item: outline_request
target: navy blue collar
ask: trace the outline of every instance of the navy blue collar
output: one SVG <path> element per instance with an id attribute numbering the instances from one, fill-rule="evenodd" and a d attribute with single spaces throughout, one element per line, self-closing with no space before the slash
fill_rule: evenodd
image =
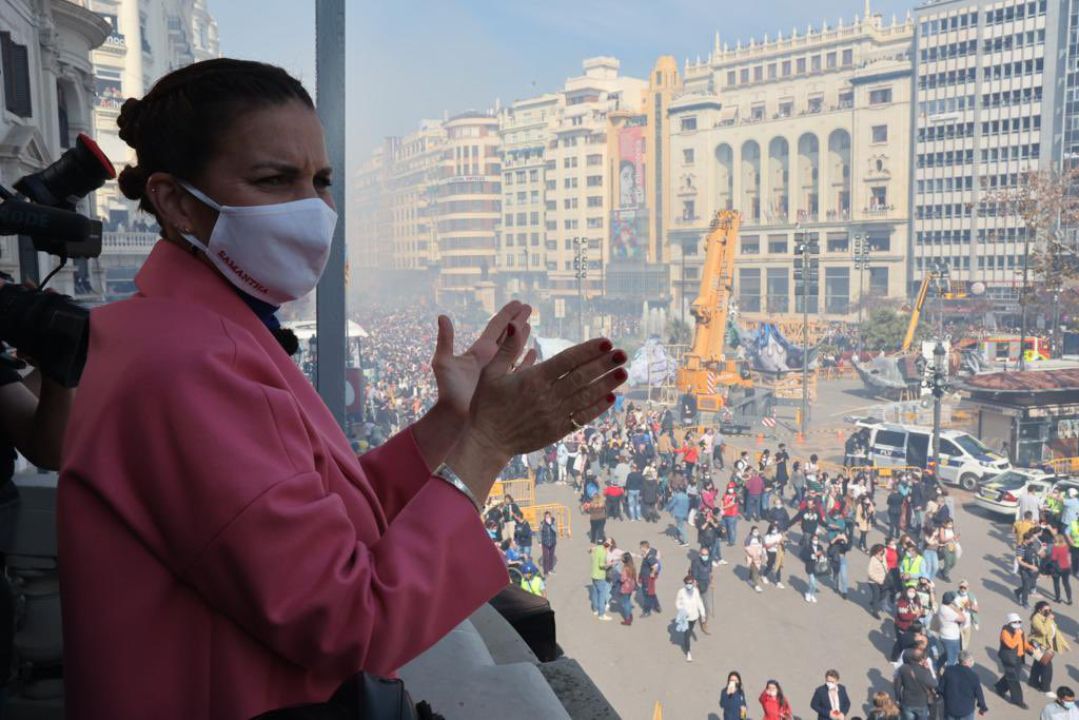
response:
<path id="1" fill-rule="evenodd" d="M 258 299 L 238 289 L 237 293 L 244 302 L 255 314 L 259 319 L 271 332 L 280 328 L 280 323 L 275 314 L 279 307 Z"/>

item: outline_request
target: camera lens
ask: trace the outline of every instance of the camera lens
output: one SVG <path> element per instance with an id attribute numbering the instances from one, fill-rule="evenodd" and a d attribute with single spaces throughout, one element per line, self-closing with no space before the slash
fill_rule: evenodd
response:
<path id="1" fill-rule="evenodd" d="M 66 151 L 56 162 L 41 171 L 24 177 L 15 184 L 15 189 L 35 203 L 55 207 L 70 208 L 82 197 L 102 186 L 106 180 L 116 177 L 115 169 L 103 152 L 88 135 L 79 134 L 75 146 Z"/>

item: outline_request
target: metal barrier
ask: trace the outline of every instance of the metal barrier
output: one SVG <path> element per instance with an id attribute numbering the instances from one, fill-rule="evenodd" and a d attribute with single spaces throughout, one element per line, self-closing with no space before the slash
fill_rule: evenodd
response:
<path id="1" fill-rule="evenodd" d="M 1059 474 L 1070 474 L 1079 472 L 1079 457 L 1067 457 L 1063 458 L 1057 458 L 1042 464 L 1047 465 L 1053 469 L 1054 473 Z"/>
<path id="2" fill-rule="evenodd" d="M 535 505 L 535 481 L 529 477 L 524 478 L 494 481 L 489 496 L 499 498 L 509 494 L 519 506 Z"/>
<path id="3" fill-rule="evenodd" d="M 571 537 L 571 515 L 566 505 L 555 503 L 548 503 L 539 505 L 521 506 L 521 512 L 531 525 L 535 533 L 539 533 L 540 524 L 546 512 L 551 512 L 554 518 L 559 537 Z"/>

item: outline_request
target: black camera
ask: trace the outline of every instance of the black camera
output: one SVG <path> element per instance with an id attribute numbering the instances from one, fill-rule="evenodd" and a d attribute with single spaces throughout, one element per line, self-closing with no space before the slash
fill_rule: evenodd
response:
<path id="1" fill-rule="evenodd" d="M 102 223 L 77 213 L 74 208 L 80 199 L 116 176 L 114 167 L 92 139 L 80 133 L 75 144 L 53 164 L 16 182 L 14 187 L 18 194 L 0 186 L 0 235 L 25 235 L 31 238 L 35 249 L 61 258 L 59 269 L 70 258 L 96 257 L 101 253 Z M 44 375 L 68 388 L 77 385 L 86 357 L 89 332 L 89 312 L 65 296 L 15 284 L 10 277 L 0 289 L 0 339 L 35 359 Z"/>

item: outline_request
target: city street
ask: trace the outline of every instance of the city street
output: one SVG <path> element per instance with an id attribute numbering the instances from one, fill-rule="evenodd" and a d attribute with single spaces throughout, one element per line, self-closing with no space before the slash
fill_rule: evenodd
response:
<path id="1" fill-rule="evenodd" d="M 691 663 L 685 662 L 673 631 L 674 597 L 686 572 L 696 533 L 690 533 L 691 547 L 680 549 L 666 532 L 671 526 L 667 515 L 658 523 L 607 521 L 607 533 L 623 548 L 636 552 L 640 540 L 647 540 L 660 549 L 663 565 L 659 594 L 663 614 L 641 619 L 637 607 L 632 627 L 621 626 L 615 613 L 611 622 L 601 622 L 589 612 L 588 518 L 573 514 L 573 538 L 560 540 L 557 571 L 548 584 L 550 600 L 556 614 L 559 642 L 569 656 L 576 657 L 625 720 L 650 719 L 654 701 L 662 703 L 665 718 L 706 719 L 719 712 L 718 696 L 729 670 L 738 670 L 745 680 L 751 718 L 761 716 L 757 698 L 769 678 L 779 680 L 797 716 L 810 718 L 809 700 L 829 667 L 838 670 L 853 702 L 851 715 L 863 716 L 874 691 L 891 689 L 891 670 L 886 657 L 894 639 L 891 621 L 875 621 L 866 608 L 868 596 L 861 591 L 868 558 L 856 549 L 848 555 L 851 592 L 846 602 L 825 583 L 816 605 L 804 601 L 805 577 L 801 562 L 787 559 L 783 591 L 767 585 L 759 595 L 749 584 L 740 543 L 723 554 L 732 564 L 714 568 L 716 620 L 709 622 L 710 637 L 698 632 Z M 1034 717 L 1048 699 L 1024 686 L 1029 713 L 1006 704 L 988 687 L 999 677 L 995 655 L 1004 614 L 1018 610 L 1027 624 L 1030 611 L 1020 611 L 1011 594 L 1016 583 L 1011 568 L 1008 524 L 975 508 L 963 491 L 955 491 L 960 508 L 956 522 L 965 553 L 952 574 L 953 584 L 938 582 L 938 596 L 966 578 L 982 607 L 980 630 L 973 635 L 976 670 L 984 683 L 992 718 Z M 1075 651 L 1056 660 L 1054 683 L 1079 684 Z M 573 492 L 566 486 L 540 486 L 536 500 L 577 506 Z M 1070 640 L 1079 631 L 1074 606 L 1057 607 L 1059 626 Z M 1051 594 L 1051 583 L 1043 577 L 1038 588 Z M 751 523 L 739 522 L 740 541 Z M 880 530 L 870 534 L 870 543 L 882 540 Z"/>

